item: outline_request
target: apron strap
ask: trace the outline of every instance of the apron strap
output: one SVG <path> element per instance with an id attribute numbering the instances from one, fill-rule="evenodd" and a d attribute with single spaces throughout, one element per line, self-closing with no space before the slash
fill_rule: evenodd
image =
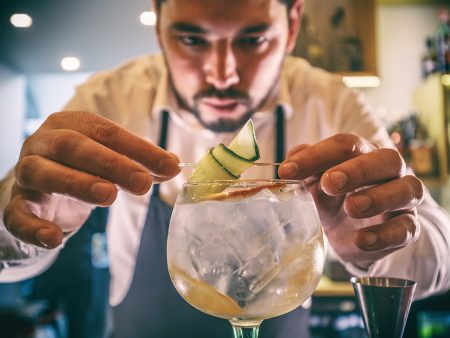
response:
<path id="1" fill-rule="evenodd" d="M 276 155 L 275 162 L 279 163 L 283 161 L 285 156 L 285 150 L 284 133 L 285 135 L 284 126 L 284 109 L 281 105 L 277 105 L 276 110 L 276 119 L 275 132 L 276 136 L 275 153 Z M 278 174 L 278 166 L 275 166 L 275 170 L 274 175 L 276 179 L 280 178 Z"/>
<path id="2" fill-rule="evenodd" d="M 168 111 L 164 110 L 162 112 L 162 117 L 160 135 L 158 146 L 166 150 L 167 144 L 168 125 L 169 119 L 169 115 Z M 154 184 L 153 189 L 152 196 L 157 197 L 159 197 L 160 185 L 161 184 Z"/>

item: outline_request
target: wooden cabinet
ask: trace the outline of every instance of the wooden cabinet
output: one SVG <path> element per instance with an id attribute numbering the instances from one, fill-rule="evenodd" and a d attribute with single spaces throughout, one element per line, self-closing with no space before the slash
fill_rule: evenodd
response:
<path id="1" fill-rule="evenodd" d="M 449 6 L 448 5 L 448 0 L 379 0 L 380 5 L 409 5 L 407 4 L 416 5 L 438 5 L 440 4 Z"/>
<path id="2" fill-rule="evenodd" d="M 305 12 L 303 18 L 301 29 L 293 54 L 303 57 L 316 66 L 345 75 L 377 75 L 375 30 L 376 0 L 316 0 L 306 2 Z"/>

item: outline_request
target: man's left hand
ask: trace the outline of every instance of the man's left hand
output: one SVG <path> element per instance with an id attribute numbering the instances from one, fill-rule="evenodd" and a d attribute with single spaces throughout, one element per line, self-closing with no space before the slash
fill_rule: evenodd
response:
<path id="1" fill-rule="evenodd" d="M 420 228 L 416 208 L 423 200 L 423 183 L 414 175 L 406 175 L 406 164 L 397 150 L 386 148 L 379 148 L 365 139 L 353 134 L 338 134 L 313 145 L 299 145 L 290 150 L 286 159 L 280 167 L 279 174 L 281 178 L 305 180 L 314 198 L 322 223 L 323 228 L 335 252 L 345 261 L 350 262 L 361 268 L 368 268 L 372 263 L 413 242 L 419 237 Z"/>

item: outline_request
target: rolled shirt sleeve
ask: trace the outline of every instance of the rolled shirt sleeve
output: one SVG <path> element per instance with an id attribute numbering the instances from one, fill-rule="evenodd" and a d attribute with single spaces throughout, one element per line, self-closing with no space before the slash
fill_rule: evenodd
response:
<path id="1" fill-rule="evenodd" d="M 46 213 L 40 216 L 46 219 L 51 220 L 60 226 L 67 234 L 58 248 L 51 250 L 44 249 L 31 244 L 27 244 L 13 236 L 6 228 L 3 221 L 3 213 L 6 206 L 10 199 L 10 194 L 14 181 L 14 177 L 11 171 L 8 176 L 0 182 L 0 282 L 14 282 L 30 278 L 44 271 L 52 264 L 67 241 L 75 233 L 88 217 L 93 207 L 88 204 L 60 195 L 51 196 L 56 199 L 51 208 L 46 209 Z"/>

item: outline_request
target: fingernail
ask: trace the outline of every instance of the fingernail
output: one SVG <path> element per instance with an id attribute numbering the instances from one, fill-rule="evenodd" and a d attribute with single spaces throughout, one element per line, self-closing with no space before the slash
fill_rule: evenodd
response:
<path id="1" fill-rule="evenodd" d="M 364 195 L 357 195 L 359 196 L 354 196 L 353 199 L 355 206 L 361 214 L 368 210 L 371 205 L 371 200 L 368 196 Z"/>
<path id="2" fill-rule="evenodd" d="M 368 246 L 372 246 L 377 243 L 378 237 L 375 232 L 372 232 L 368 231 L 363 233 L 364 238 L 367 245 Z"/>
<path id="3" fill-rule="evenodd" d="M 158 171 L 159 171 L 161 175 L 167 176 L 171 176 L 174 175 L 179 172 L 178 161 L 171 157 L 161 159 L 158 166 Z"/>
<path id="4" fill-rule="evenodd" d="M 342 172 L 338 171 L 334 171 L 328 174 L 332 183 L 336 190 L 339 190 L 343 188 L 347 182 L 348 180 L 347 176 Z"/>
<path id="5" fill-rule="evenodd" d="M 91 190 L 91 194 L 92 194 L 96 201 L 101 202 L 107 201 L 112 192 L 112 190 L 109 184 L 104 182 L 97 182 L 92 186 Z"/>
<path id="6" fill-rule="evenodd" d="M 176 160 L 178 162 L 180 162 L 180 159 L 175 153 L 169 152 L 169 156 L 170 156 Z"/>
<path id="7" fill-rule="evenodd" d="M 42 246 L 46 248 L 50 248 L 50 246 L 48 243 L 51 241 L 52 231 L 51 229 L 39 229 L 35 234 L 35 238 L 37 242 L 39 242 Z"/>
<path id="8" fill-rule="evenodd" d="M 281 171 L 284 177 L 288 178 L 292 178 L 296 176 L 299 172 L 299 168 L 296 162 L 287 162 L 281 166 Z"/>

